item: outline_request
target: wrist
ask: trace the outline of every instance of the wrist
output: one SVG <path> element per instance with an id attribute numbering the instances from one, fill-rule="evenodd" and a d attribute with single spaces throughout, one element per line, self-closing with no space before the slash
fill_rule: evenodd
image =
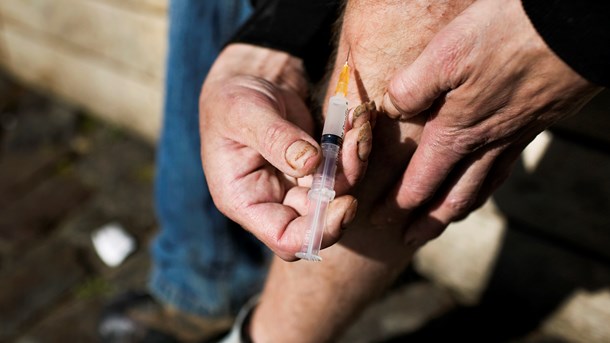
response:
<path id="1" fill-rule="evenodd" d="M 228 45 L 220 54 L 209 73 L 206 82 L 223 82 L 230 78 L 245 76 L 260 78 L 265 80 L 280 88 L 291 90 L 304 97 L 307 93 L 308 85 L 302 60 L 285 52 L 268 48 L 252 45 L 240 43 L 234 43 Z"/>

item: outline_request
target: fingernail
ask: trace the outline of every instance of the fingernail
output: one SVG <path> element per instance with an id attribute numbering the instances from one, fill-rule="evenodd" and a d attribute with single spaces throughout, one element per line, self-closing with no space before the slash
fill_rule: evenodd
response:
<path id="1" fill-rule="evenodd" d="M 290 145 L 285 154 L 285 158 L 287 162 L 293 169 L 297 170 L 302 169 L 310 158 L 314 156 L 318 153 L 317 149 L 309 143 L 303 140 L 298 140 Z"/>
<path id="2" fill-rule="evenodd" d="M 372 113 L 369 111 L 366 103 L 359 105 L 354 111 L 354 113 L 352 117 L 352 128 L 357 128 L 361 127 L 365 123 L 370 121 Z"/>
<path id="3" fill-rule="evenodd" d="M 368 112 L 376 110 L 376 104 L 374 100 L 371 101 L 366 104 L 367 108 Z"/>
<path id="4" fill-rule="evenodd" d="M 359 128 L 357 144 L 357 150 L 359 159 L 363 162 L 367 161 L 369 156 L 372 149 L 371 139 L 372 131 L 370 123 L 368 121 Z"/>
<path id="5" fill-rule="evenodd" d="M 348 208 L 345 214 L 344 215 L 342 222 L 342 228 L 345 229 L 347 225 L 353 221 L 356 215 L 357 211 L 358 202 L 357 199 L 354 199 Z"/>
<path id="6" fill-rule="evenodd" d="M 367 105 L 366 103 L 362 103 L 355 108 L 352 115 L 352 127 L 358 127 L 359 125 L 364 120 L 359 120 L 363 115 L 368 113 Z M 369 121 L 367 117 L 364 121 L 367 121 Z"/>
<path id="7" fill-rule="evenodd" d="M 399 118 L 401 115 L 394 105 L 388 93 L 384 93 L 383 105 L 382 110 L 385 112 L 388 117 L 395 119 Z"/>
<path id="8" fill-rule="evenodd" d="M 360 116 L 360 115 L 368 110 L 367 108 L 367 104 L 365 103 L 361 103 L 354 109 L 354 113 L 353 115 L 354 119 Z"/>

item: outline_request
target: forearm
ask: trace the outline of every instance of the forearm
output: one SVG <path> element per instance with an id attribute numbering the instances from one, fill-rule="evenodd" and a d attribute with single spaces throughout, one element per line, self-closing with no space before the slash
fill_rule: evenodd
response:
<path id="1" fill-rule="evenodd" d="M 252 323 L 252 332 L 255 342 L 289 341 L 294 342 L 310 342 L 333 341 L 366 304 L 381 293 L 405 267 L 417 246 L 403 244 L 403 226 L 399 223 L 391 223 L 381 228 L 373 228 L 370 224 L 370 214 L 372 207 L 389 189 L 405 166 L 418 140 L 421 124 L 416 121 L 398 123 L 379 116 L 374 132 L 374 148 L 367 174 L 358 192 L 359 207 L 357 220 L 346 230 L 340 243 L 322 251 L 323 262 L 319 263 L 299 262 L 290 264 L 276 259 Z M 349 47 L 351 49 L 352 81 L 348 97 L 352 105 L 373 99 L 379 100 L 393 71 L 400 66 L 414 59 L 438 29 L 457 14 L 468 2 L 445 4 L 429 1 L 433 6 L 428 8 L 426 3 L 407 3 L 396 1 L 350 1 L 347 6 L 338 48 L 337 61 L 329 84 L 334 84 Z"/>

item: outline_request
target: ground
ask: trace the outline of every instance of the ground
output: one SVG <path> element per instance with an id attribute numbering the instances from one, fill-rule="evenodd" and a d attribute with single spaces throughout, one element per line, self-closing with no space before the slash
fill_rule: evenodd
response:
<path id="1" fill-rule="evenodd" d="M 0 272 L 2 283 L 0 298 L 0 341 L 45 342 L 95 342 L 95 323 L 101 307 L 112 295 L 129 288 L 144 288 L 149 263 L 147 245 L 156 228 L 152 204 L 152 182 L 154 171 L 154 150 L 152 145 L 109 125 L 96 121 L 70 105 L 22 87 L 3 76 L 0 80 L 1 149 L 0 154 Z M 108 222 L 118 222 L 138 239 L 139 249 L 119 268 L 113 269 L 104 265 L 93 250 L 89 234 Z"/>

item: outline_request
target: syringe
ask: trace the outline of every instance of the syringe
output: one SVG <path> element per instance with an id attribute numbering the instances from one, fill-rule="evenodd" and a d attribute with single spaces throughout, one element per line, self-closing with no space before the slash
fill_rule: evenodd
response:
<path id="1" fill-rule="evenodd" d="M 330 99 L 322 134 L 321 145 L 323 156 L 323 160 L 315 173 L 311 188 L 308 193 L 309 207 L 308 213 L 310 220 L 301 250 L 295 256 L 301 259 L 312 261 L 321 261 L 322 259 L 319 255 L 326 219 L 327 209 L 335 194 L 334 188 L 338 157 L 344 133 L 344 127 L 348 109 L 347 93 L 349 78 L 349 68 L 348 64 L 349 52 L 341 71 L 334 95 Z"/>

